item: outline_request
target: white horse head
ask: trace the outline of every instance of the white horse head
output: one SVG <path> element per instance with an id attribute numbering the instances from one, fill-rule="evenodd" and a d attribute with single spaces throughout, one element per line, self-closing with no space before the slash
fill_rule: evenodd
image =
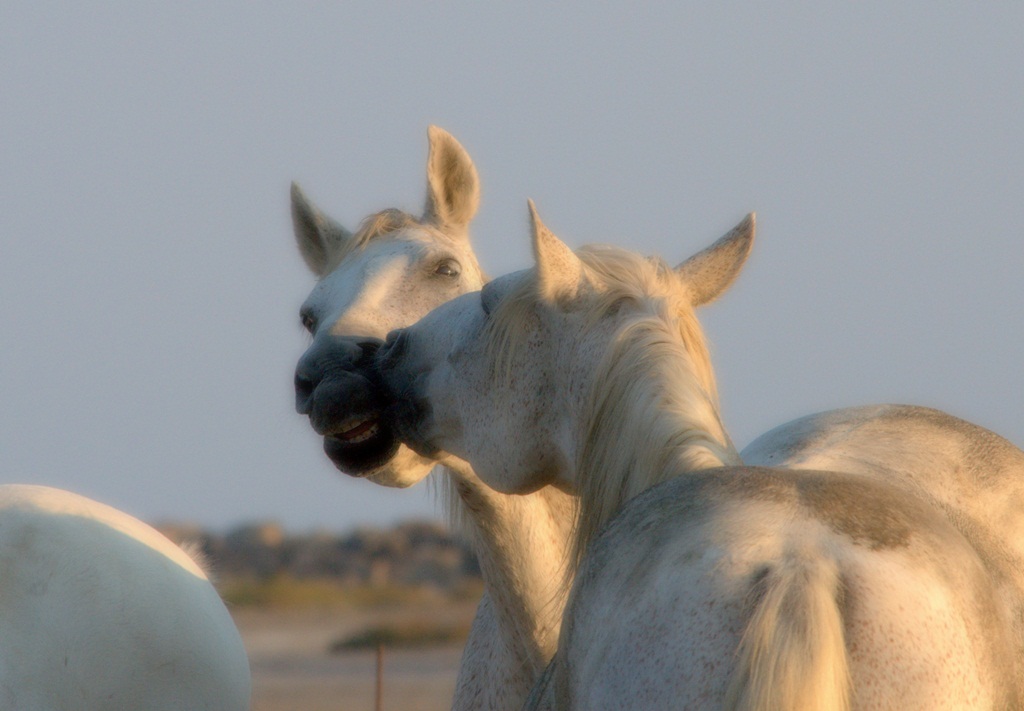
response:
<path id="1" fill-rule="evenodd" d="M 429 128 L 428 185 L 425 210 L 419 218 L 392 208 L 367 217 L 359 229 L 351 233 L 313 205 L 296 184 L 292 188 L 292 212 L 296 238 L 304 260 L 319 280 L 299 312 L 303 324 L 314 340 L 299 362 L 295 372 L 296 410 L 309 416 L 314 429 L 324 437 L 324 450 L 341 471 L 392 486 L 410 486 L 424 477 L 436 463 L 419 457 L 400 445 L 387 425 L 378 418 L 385 402 L 367 366 L 378 345 L 390 330 L 413 322 L 439 304 L 465 292 L 480 289 L 485 279 L 470 245 L 468 226 L 478 207 L 479 191 L 476 169 L 462 146 L 441 128 Z"/>
<path id="2" fill-rule="evenodd" d="M 580 489 L 574 477 L 577 461 L 575 424 L 591 399 L 593 374 L 615 368 L 645 367 L 645 355 L 637 349 L 608 348 L 609 341 L 625 343 L 626 333 L 650 346 L 675 349 L 686 366 L 678 375 L 687 382 L 686 401 L 677 403 L 682 415 L 694 422 L 692 462 L 695 467 L 717 466 L 738 458 L 717 417 L 717 392 L 704 338 L 693 309 L 718 297 L 739 273 L 752 243 L 754 224 L 751 215 L 717 243 L 672 270 L 660 261 L 611 247 L 585 247 L 575 254 L 542 225 L 531 205 L 536 269 L 508 275 L 489 283 L 480 294 L 466 295 L 438 309 L 414 326 L 393 335 L 381 359 L 404 412 L 399 419 L 409 442 L 428 456 L 442 450 L 473 461 L 488 483 L 503 492 L 525 492 L 552 483 L 573 491 Z M 522 452 L 510 459 L 506 443 L 516 442 Z M 604 407 L 604 399 L 591 404 Z"/>
<path id="3" fill-rule="evenodd" d="M 750 252 L 755 227 L 752 215 L 709 248 L 671 269 L 661 261 L 610 247 L 587 247 L 574 254 L 541 223 L 531 205 L 536 269 L 498 278 L 477 294 L 465 295 L 439 308 L 415 325 L 392 336 L 379 361 L 396 398 L 396 422 L 404 440 L 426 456 L 443 457 L 443 451 L 470 461 L 483 481 L 502 492 L 525 493 L 551 483 L 581 496 L 581 511 L 593 513 L 595 518 L 578 522 L 584 538 L 610 516 L 624 500 L 658 482 L 628 477 L 635 470 L 660 471 L 658 466 L 637 467 L 630 452 L 641 451 L 654 458 L 662 456 L 664 447 L 644 448 L 642 442 L 659 440 L 667 429 L 687 445 L 672 454 L 693 470 L 740 462 L 718 415 L 717 394 L 705 340 L 693 309 L 716 298 L 733 282 Z M 673 389 L 646 393 L 639 381 L 619 376 L 668 363 Z M 617 463 L 616 477 L 576 477 L 595 455 Z M 642 408 L 660 412 L 657 429 L 634 427 L 625 409 Z M 640 444 L 638 448 L 620 446 L 623 441 Z"/>
<path id="4" fill-rule="evenodd" d="M 413 323 L 434 306 L 464 292 L 479 289 L 485 280 L 470 246 L 467 227 L 478 205 L 477 175 L 471 159 L 456 141 L 441 129 L 431 128 L 426 209 L 420 219 L 392 209 L 369 217 L 354 235 L 317 210 L 295 186 L 292 194 L 295 231 L 302 254 L 320 281 L 301 310 L 302 321 L 313 335 L 313 343 L 296 368 L 296 405 L 324 437 L 324 449 L 341 471 L 389 486 L 409 486 L 423 478 L 437 463 L 398 445 L 389 425 L 378 418 L 385 401 L 374 373 L 366 368 L 381 339 L 389 330 Z M 520 708 L 535 676 L 554 652 L 564 596 L 559 585 L 574 508 L 569 497 L 551 488 L 528 497 L 504 496 L 482 484 L 465 462 L 448 460 L 439 481 L 452 520 L 472 542 L 487 586 L 465 648 L 452 709 L 487 708 L 504 711 Z"/>

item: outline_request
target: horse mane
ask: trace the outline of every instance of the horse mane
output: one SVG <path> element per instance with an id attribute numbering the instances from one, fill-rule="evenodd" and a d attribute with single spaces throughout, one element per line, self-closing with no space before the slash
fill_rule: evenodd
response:
<path id="1" fill-rule="evenodd" d="M 389 208 L 372 214 L 364 218 L 356 232 L 349 238 L 341 242 L 335 252 L 330 255 L 330 261 L 324 273 L 328 274 L 332 272 L 350 255 L 364 248 L 370 241 L 395 232 L 412 227 L 416 227 L 429 229 L 430 227 L 412 215 L 399 209 Z"/>
<path id="2" fill-rule="evenodd" d="M 459 484 L 456 476 L 439 476 L 432 474 L 426 479 L 432 494 L 441 507 L 446 524 L 455 533 L 465 539 L 472 540 L 478 537 L 478 524 L 468 509 L 459 488 Z M 543 498 L 548 511 L 554 519 L 566 521 L 571 525 L 579 507 L 572 505 L 567 505 L 566 498 L 556 487 L 547 486 L 532 494 Z M 513 499 L 520 495 L 498 493 L 492 492 L 495 497 Z"/>
<path id="3" fill-rule="evenodd" d="M 663 261 L 608 246 L 587 246 L 578 251 L 586 284 L 580 306 L 587 331 L 604 318 L 626 313 L 616 325 L 608 347 L 591 378 L 592 387 L 585 404 L 576 461 L 578 505 L 570 567 L 575 568 L 593 537 L 626 501 L 650 487 L 686 472 L 740 463 L 740 459 L 720 421 L 717 389 L 707 344 L 684 284 Z M 487 351 L 496 378 L 510 379 L 517 352 L 526 346 L 527 325 L 538 300 L 534 279 L 523 279 L 492 313 L 487 336 Z"/>
<path id="4" fill-rule="evenodd" d="M 475 534 L 473 530 L 473 518 L 464 503 L 458 489 L 458 483 L 455 476 L 438 476 L 436 468 L 427 479 L 427 483 L 435 499 L 440 505 L 446 523 L 451 530 L 464 539 L 471 540 Z"/>

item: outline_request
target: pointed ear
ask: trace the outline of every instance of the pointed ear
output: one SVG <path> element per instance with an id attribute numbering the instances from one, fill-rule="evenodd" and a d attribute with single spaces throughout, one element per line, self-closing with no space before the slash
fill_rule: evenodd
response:
<path id="1" fill-rule="evenodd" d="M 542 223 L 531 199 L 529 205 L 531 220 L 533 251 L 536 263 L 538 289 L 541 300 L 547 303 L 564 307 L 571 303 L 579 293 L 584 278 L 582 261 Z"/>
<path id="2" fill-rule="evenodd" d="M 738 275 L 748 256 L 753 243 L 755 231 L 755 213 L 749 213 L 738 225 L 708 248 L 691 257 L 677 267 L 675 271 L 686 285 L 691 295 L 693 306 L 700 306 L 711 302 L 720 296 L 732 283 Z"/>
<path id="3" fill-rule="evenodd" d="M 353 235 L 318 209 L 305 195 L 297 183 L 293 182 L 291 186 L 291 209 L 294 232 L 301 255 L 312 272 L 319 277 L 324 276 L 333 257 Z"/>
<path id="4" fill-rule="evenodd" d="M 454 137 L 439 127 L 430 126 L 428 130 L 429 148 L 427 171 L 428 186 L 424 219 L 457 235 L 466 235 L 469 223 L 477 211 L 479 200 L 479 182 L 475 167 L 468 154 Z"/>

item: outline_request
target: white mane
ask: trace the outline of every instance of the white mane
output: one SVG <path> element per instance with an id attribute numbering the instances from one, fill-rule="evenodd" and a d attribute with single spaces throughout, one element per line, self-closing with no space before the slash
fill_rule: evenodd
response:
<path id="1" fill-rule="evenodd" d="M 619 320 L 599 365 L 588 377 L 592 385 L 584 411 L 576 465 L 579 502 L 571 567 L 581 558 L 589 541 L 626 501 L 650 487 L 686 472 L 742 463 L 720 421 L 716 386 L 705 337 L 695 314 L 685 285 L 662 260 L 644 257 L 613 247 L 589 246 L 576 253 L 583 263 L 586 287 L 576 308 L 582 309 L 588 329 L 607 317 Z M 487 347 L 497 377 L 510 377 L 516 351 L 524 346 L 529 319 L 538 299 L 534 281 L 526 279 L 499 304 L 492 315 Z"/>

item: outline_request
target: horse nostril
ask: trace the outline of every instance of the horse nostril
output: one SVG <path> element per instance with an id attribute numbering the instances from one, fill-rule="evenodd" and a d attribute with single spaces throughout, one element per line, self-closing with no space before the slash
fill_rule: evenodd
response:
<path id="1" fill-rule="evenodd" d="M 358 342 L 361 352 L 358 362 L 361 366 L 371 366 L 379 350 L 385 343 L 378 339 L 366 339 Z"/>
<path id="2" fill-rule="evenodd" d="M 309 414 L 311 410 L 312 395 L 316 388 L 316 382 L 305 374 L 297 370 L 295 374 L 294 382 L 296 402 L 296 409 L 299 414 Z"/>
<path id="3" fill-rule="evenodd" d="M 377 355 L 377 362 L 379 368 L 388 369 L 394 368 L 396 361 L 402 354 L 405 348 L 407 340 L 407 334 L 403 328 L 389 333 L 384 346 L 379 349 Z"/>

